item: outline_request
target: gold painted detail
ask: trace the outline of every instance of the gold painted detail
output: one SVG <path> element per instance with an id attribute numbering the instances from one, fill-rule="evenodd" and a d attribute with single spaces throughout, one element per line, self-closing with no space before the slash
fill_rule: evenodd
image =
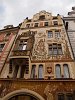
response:
<path id="1" fill-rule="evenodd" d="M 29 56 L 30 55 L 30 51 L 26 50 L 16 50 L 14 51 L 13 51 L 11 56 Z"/>

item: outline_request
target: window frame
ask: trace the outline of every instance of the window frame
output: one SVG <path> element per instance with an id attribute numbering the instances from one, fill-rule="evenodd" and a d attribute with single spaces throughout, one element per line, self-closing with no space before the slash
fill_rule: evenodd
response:
<path id="1" fill-rule="evenodd" d="M 48 54 L 51 55 L 62 55 L 63 54 L 62 49 L 62 44 L 52 43 L 53 44 L 48 44 Z M 56 48 L 57 54 L 55 54 L 53 53 Z M 59 53 L 59 48 L 61 51 L 61 53 Z M 55 45 L 56 45 L 56 47 L 52 46 Z M 52 54 L 50 52 L 51 50 Z M 51 45 L 51 46 L 50 47 L 50 45 Z M 59 45 L 60 45 L 60 46 L 59 47 Z"/>
<path id="2" fill-rule="evenodd" d="M 47 34 L 48 34 L 48 38 L 53 38 L 53 31 L 48 31 Z"/>
<path id="3" fill-rule="evenodd" d="M 58 100 L 58 94 L 63 94 L 64 96 L 64 100 L 68 100 L 67 97 L 68 94 L 71 94 L 73 97 L 73 92 L 57 92 L 55 96 L 55 99 Z M 74 96 L 73 99 L 74 100 Z"/>

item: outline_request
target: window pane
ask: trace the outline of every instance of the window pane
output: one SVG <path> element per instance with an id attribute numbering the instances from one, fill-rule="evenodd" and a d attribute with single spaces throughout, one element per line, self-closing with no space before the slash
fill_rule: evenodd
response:
<path id="1" fill-rule="evenodd" d="M 48 38 L 52 38 L 53 37 L 53 33 L 50 31 L 48 31 Z"/>
<path id="2" fill-rule="evenodd" d="M 26 44 L 23 45 L 23 50 L 26 50 Z"/>
<path id="3" fill-rule="evenodd" d="M 61 78 L 61 68 L 59 64 L 58 64 L 55 66 L 56 78 Z"/>
<path id="4" fill-rule="evenodd" d="M 54 48 L 53 50 L 53 54 L 56 55 L 57 55 L 57 48 Z"/>
<path id="5" fill-rule="evenodd" d="M 58 48 L 58 54 L 62 54 L 62 48 Z"/>
<path id="6" fill-rule="evenodd" d="M 64 94 L 58 94 L 58 100 L 65 100 Z"/>
<path id="7" fill-rule="evenodd" d="M 43 65 L 39 65 L 38 76 L 38 78 L 43 78 Z"/>
<path id="8" fill-rule="evenodd" d="M 22 50 L 23 48 L 23 44 L 19 44 L 19 50 Z"/>
<path id="9" fill-rule="evenodd" d="M 52 49 L 49 49 L 49 55 L 52 55 Z"/>
<path id="10" fill-rule="evenodd" d="M 64 69 L 64 78 L 69 78 L 70 77 L 69 74 L 69 69 L 67 64 L 65 64 L 63 65 Z"/>
<path id="11" fill-rule="evenodd" d="M 45 26 L 48 26 L 48 22 L 45 22 Z"/>
<path id="12" fill-rule="evenodd" d="M 56 32 L 55 35 L 56 39 L 57 38 L 61 37 L 60 33 L 58 32 Z"/>

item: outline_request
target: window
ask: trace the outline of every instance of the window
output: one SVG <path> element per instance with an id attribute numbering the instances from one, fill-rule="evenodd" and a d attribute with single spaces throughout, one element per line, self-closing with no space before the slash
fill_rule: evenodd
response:
<path id="1" fill-rule="evenodd" d="M 38 23 L 35 23 L 35 27 L 38 27 Z"/>
<path id="2" fill-rule="evenodd" d="M 56 21 L 54 21 L 54 25 L 58 25 L 58 22 Z"/>
<path id="3" fill-rule="evenodd" d="M 30 24 L 28 24 L 27 23 L 26 28 L 29 28 L 30 26 Z"/>
<path id="4" fill-rule="evenodd" d="M 39 20 L 41 20 L 45 19 L 45 15 L 41 15 L 40 17 L 39 15 Z"/>
<path id="5" fill-rule="evenodd" d="M 38 78 L 43 78 L 43 65 L 39 65 L 38 74 Z"/>
<path id="6" fill-rule="evenodd" d="M 55 68 L 56 78 L 61 78 L 61 66 L 58 64 L 56 64 Z M 60 98 L 59 100 L 61 100 Z"/>
<path id="7" fill-rule="evenodd" d="M 48 38 L 52 38 L 53 36 L 53 35 L 52 31 L 48 31 Z"/>
<path id="8" fill-rule="evenodd" d="M 48 26 L 48 22 L 45 22 L 45 26 Z"/>
<path id="9" fill-rule="evenodd" d="M 60 94 L 59 92 L 58 96 L 58 100 L 65 100 L 64 94 Z"/>
<path id="10" fill-rule="evenodd" d="M 64 73 L 64 78 L 69 78 L 70 77 L 68 65 L 66 64 L 63 65 Z"/>
<path id="11" fill-rule="evenodd" d="M 62 53 L 62 49 L 61 44 L 52 43 L 54 44 L 50 44 L 49 47 L 49 55 L 61 55 Z"/>
<path id="12" fill-rule="evenodd" d="M 19 48 L 19 50 L 26 50 L 27 43 L 27 39 L 26 41 L 20 41 Z"/>
<path id="13" fill-rule="evenodd" d="M 31 76 L 31 78 L 35 78 L 36 77 L 35 73 L 36 65 L 32 65 Z"/>
<path id="14" fill-rule="evenodd" d="M 55 32 L 55 38 L 57 38 L 61 37 L 60 32 Z"/>
<path id="15" fill-rule="evenodd" d="M 2 51 L 2 49 L 3 49 L 5 44 L 0 44 L 0 51 Z"/>
<path id="16" fill-rule="evenodd" d="M 72 93 L 68 93 L 67 95 L 66 93 L 66 99 L 69 100 L 73 100 L 73 94 Z"/>
<path id="17" fill-rule="evenodd" d="M 72 93 L 58 93 L 58 99 L 56 100 L 74 100 L 73 95 Z"/>

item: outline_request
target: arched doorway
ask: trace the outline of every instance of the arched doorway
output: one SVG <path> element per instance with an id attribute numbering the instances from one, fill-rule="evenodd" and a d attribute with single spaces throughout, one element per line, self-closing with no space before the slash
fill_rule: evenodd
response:
<path id="1" fill-rule="evenodd" d="M 2 100 L 46 100 L 44 98 L 37 93 L 33 91 L 27 89 L 23 89 L 21 90 L 16 90 L 8 94 L 4 97 L 3 96 Z"/>

